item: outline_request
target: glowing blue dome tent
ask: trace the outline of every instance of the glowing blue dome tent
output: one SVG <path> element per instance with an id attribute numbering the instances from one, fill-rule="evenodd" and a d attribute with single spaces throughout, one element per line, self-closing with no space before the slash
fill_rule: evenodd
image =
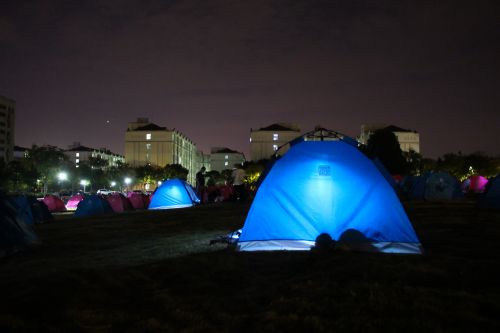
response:
<path id="1" fill-rule="evenodd" d="M 238 244 L 240 250 L 245 251 L 276 250 L 308 250 L 315 245 L 316 238 L 322 234 L 328 234 L 333 239 L 348 245 L 352 249 L 379 252 L 420 254 L 421 245 L 403 208 L 393 189 L 371 160 L 361 153 L 355 145 L 340 141 L 303 141 L 291 146 L 287 153 L 277 160 L 261 184 L 246 219 Z"/>
<path id="2" fill-rule="evenodd" d="M 171 179 L 163 182 L 160 187 L 158 187 L 153 196 L 149 205 L 148 209 L 168 209 L 190 207 L 200 202 L 200 200 L 197 196 L 193 188 L 186 182 L 180 179 Z"/>

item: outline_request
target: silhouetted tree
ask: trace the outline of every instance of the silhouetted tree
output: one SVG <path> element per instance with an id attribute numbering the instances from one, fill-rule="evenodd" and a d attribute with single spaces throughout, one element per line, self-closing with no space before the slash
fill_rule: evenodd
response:
<path id="1" fill-rule="evenodd" d="M 399 143 L 395 134 L 388 130 L 382 129 L 376 131 L 369 137 L 366 148 L 366 154 L 371 158 L 378 158 L 391 174 L 404 174 L 407 172 L 408 166 L 401 149 Z"/>
<path id="2" fill-rule="evenodd" d="M 163 178 L 166 179 L 179 178 L 185 180 L 187 180 L 187 175 L 188 177 L 189 170 L 183 167 L 182 165 L 178 164 L 167 164 L 163 169 Z"/>
<path id="3" fill-rule="evenodd" d="M 135 168 L 135 172 L 137 180 L 143 184 L 155 184 L 159 181 L 164 179 L 163 178 L 164 170 L 161 168 L 157 166 L 153 166 L 148 164 L 149 165 L 142 166 Z"/>
<path id="4" fill-rule="evenodd" d="M 36 169 L 39 173 L 39 177 L 40 181 L 43 185 L 43 194 L 47 193 L 49 184 L 53 183 L 56 180 L 57 172 L 63 169 L 68 169 L 69 166 L 67 157 L 62 149 L 52 146 L 41 146 L 33 145 L 28 151 L 26 161 L 28 168 Z"/>
<path id="5" fill-rule="evenodd" d="M 207 186 L 211 186 L 223 184 L 224 183 L 224 179 L 221 174 L 221 173 L 216 170 L 212 170 L 205 173 L 205 176 L 207 180 Z"/>

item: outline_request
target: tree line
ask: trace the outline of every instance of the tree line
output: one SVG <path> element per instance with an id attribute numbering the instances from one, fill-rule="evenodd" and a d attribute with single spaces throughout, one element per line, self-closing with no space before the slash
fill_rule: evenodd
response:
<path id="1" fill-rule="evenodd" d="M 489 156 L 481 152 L 476 152 L 468 154 L 459 153 L 447 153 L 436 159 L 426 158 L 414 151 L 404 152 L 401 149 L 397 138 L 393 132 L 382 129 L 374 132 L 368 140 L 367 145 L 360 148 L 369 158 L 378 158 L 386 168 L 393 175 L 419 175 L 426 172 L 437 171 L 443 171 L 449 173 L 462 181 L 470 176 L 475 174 L 487 177 L 492 177 L 496 175 L 500 172 L 500 155 L 494 156 Z"/>
<path id="2" fill-rule="evenodd" d="M 122 191 L 126 186 L 125 179 L 130 178 L 133 184 L 155 184 L 163 179 L 176 178 L 187 179 L 188 169 L 178 164 L 170 164 L 163 167 L 159 167 L 148 165 L 134 168 L 124 163 L 118 163 L 114 166 L 109 166 L 108 162 L 100 156 L 89 157 L 88 161 L 82 161 L 76 166 L 74 162 L 70 161 L 62 149 L 52 146 L 41 146 L 33 145 L 26 153 L 25 158 L 7 163 L 0 159 L 0 188 L 7 192 L 16 193 L 25 193 L 44 194 L 54 192 L 75 192 L 83 189 L 81 182 L 86 180 L 86 191 L 91 192 L 101 188 L 110 188 Z M 61 173 L 65 174 L 64 180 L 59 177 Z"/>
<path id="3" fill-rule="evenodd" d="M 82 190 L 81 180 L 88 181 L 87 191 L 95 191 L 100 188 L 110 188 L 122 191 L 126 186 L 125 179 L 130 178 L 133 184 L 138 184 L 144 189 L 148 183 L 153 188 L 163 179 L 180 178 L 186 180 L 189 171 L 180 164 L 169 164 L 162 167 L 150 165 L 134 167 L 124 163 L 118 163 L 114 166 L 109 166 L 107 161 L 98 156 L 91 157 L 86 161 L 81 162 L 78 167 L 65 155 L 62 149 L 52 146 L 41 146 L 33 145 L 26 153 L 26 157 L 21 160 L 16 160 L 6 163 L 0 160 L 0 188 L 7 192 L 18 193 L 44 193 Z M 390 173 L 394 175 L 418 175 L 430 171 L 446 171 L 461 180 L 475 174 L 490 177 L 497 175 L 500 171 L 500 156 L 491 156 L 478 152 L 467 154 L 459 153 L 447 153 L 437 159 L 426 158 L 414 151 L 402 152 L 395 134 L 389 131 L 380 130 L 374 132 L 370 137 L 366 146 L 361 146 L 360 150 L 370 158 L 378 158 Z M 266 168 L 268 160 L 246 162 L 243 166 L 247 175 L 247 183 L 253 188 L 259 177 Z M 231 170 L 224 170 L 220 172 L 213 170 L 205 174 L 208 186 L 226 184 L 231 180 Z M 60 172 L 65 172 L 68 176 L 63 181 L 57 177 Z"/>

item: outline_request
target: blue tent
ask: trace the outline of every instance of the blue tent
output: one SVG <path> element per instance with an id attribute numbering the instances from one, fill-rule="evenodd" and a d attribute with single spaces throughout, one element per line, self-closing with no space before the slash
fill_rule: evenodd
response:
<path id="1" fill-rule="evenodd" d="M 0 193 L 0 257 L 2 257 L 16 252 L 22 249 L 37 243 L 38 239 L 30 225 L 25 224 L 18 214 L 17 210 L 18 208 L 16 204 L 9 198 L 2 193 Z"/>
<path id="2" fill-rule="evenodd" d="M 308 250 L 315 245 L 315 239 L 324 233 L 353 249 L 380 252 L 421 254 L 421 245 L 405 212 L 393 189 L 372 161 L 360 152 L 357 147 L 343 141 L 304 141 L 291 146 L 288 152 L 276 162 L 260 186 L 246 219 L 238 244 L 240 250 L 245 251 L 274 250 Z"/>
<path id="3" fill-rule="evenodd" d="M 166 209 L 190 207 L 200 202 L 200 200 L 197 196 L 193 188 L 189 184 L 182 180 L 178 179 L 171 179 L 163 182 L 161 186 L 157 188 L 150 202 L 148 209 Z"/>
<path id="4" fill-rule="evenodd" d="M 97 195 L 91 195 L 84 198 L 78 205 L 76 210 L 74 214 L 75 217 L 83 217 L 99 215 L 113 213 L 113 211 L 107 200 Z"/>
<path id="5" fill-rule="evenodd" d="M 485 191 L 477 203 L 478 207 L 483 208 L 500 209 L 500 175 L 498 175 L 491 179 L 490 179 L 486 187 Z"/>
<path id="6" fill-rule="evenodd" d="M 38 201 L 35 197 L 26 195 L 19 195 L 12 197 L 12 201 L 17 205 L 17 212 L 19 217 L 27 224 L 31 225 L 37 223 L 41 223 L 51 221 L 53 220 L 53 217 L 45 203 L 42 201 Z"/>
<path id="7" fill-rule="evenodd" d="M 460 182 L 454 177 L 448 173 L 444 172 L 436 172 L 429 175 L 426 181 L 425 188 L 425 192 L 424 196 L 425 200 L 432 201 L 451 200 L 464 197 L 461 189 Z"/>
<path id="8" fill-rule="evenodd" d="M 403 188 L 403 192 L 407 194 L 408 198 L 414 200 L 424 200 L 425 192 L 426 182 L 430 174 L 427 172 L 422 175 L 416 176 L 406 176 L 402 184 Z"/>

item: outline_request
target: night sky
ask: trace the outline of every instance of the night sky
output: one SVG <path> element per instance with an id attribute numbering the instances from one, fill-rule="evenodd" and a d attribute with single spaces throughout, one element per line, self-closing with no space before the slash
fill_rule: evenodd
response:
<path id="1" fill-rule="evenodd" d="M 250 128 L 260 128 L 276 122 L 297 123 L 304 132 L 318 125 L 354 136 L 358 135 L 362 123 L 388 123 L 420 132 L 422 153 L 428 157 L 436 157 L 445 153 L 483 151 L 489 154 L 500 154 L 500 1 L 440 1 L 210 0 L 38 1 L 0 0 L 0 94 L 17 100 L 16 144 L 22 146 L 49 144 L 65 148 L 76 140 L 89 147 L 106 147 L 120 154 L 124 153 L 124 137 L 127 124 L 139 117 L 147 117 L 156 124 L 180 130 L 207 153 L 212 146 L 225 146 L 244 152 L 248 158 Z"/>

